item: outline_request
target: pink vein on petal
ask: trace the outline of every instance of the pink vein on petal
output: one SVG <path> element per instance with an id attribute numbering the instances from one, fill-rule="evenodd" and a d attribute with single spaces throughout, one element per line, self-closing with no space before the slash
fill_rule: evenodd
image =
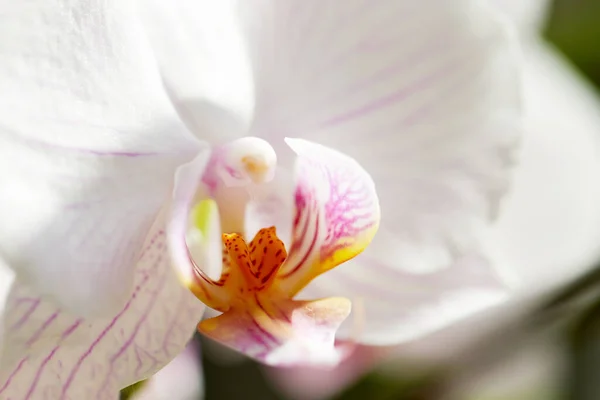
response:
<path id="1" fill-rule="evenodd" d="M 30 307 L 17 322 L 10 327 L 11 330 L 15 330 L 18 329 L 24 324 L 37 308 L 41 300 L 37 299 L 36 299 Z"/>
<path id="2" fill-rule="evenodd" d="M 44 332 L 45 328 L 46 330 L 58 316 L 60 312 L 56 311 L 58 312 L 53 313 L 41 326 L 34 334 L 26 343 L 29 346 L 39 339 L 40 335 Z"/>
<path id="3" fill-rule="evenodd" d="M 37 371 L 33 381 L 26 395 L 25 400 L 27 400 L 31 398 L 31 396 L 35 390 L 36 387 L 40 377 L 47 364 L 54 356 L 56 352 L 60 347 L 61 346 L 56 346 L 48 355 L 42 362 L 40 366 Z"/>
<path id="4" fill-rule="evenodd" d="M 18 373 L 21 369 L 26 361 L 28 360 L 29 356 L 25 356 L 27 357 L 22 358 L 18 365 L 17 366 L 10 375 L 3 386 L 0 389 L 0 394 L 2 394 L 6 388 L 8 388 L 12 380 Z"/>
<path id="5" fill-rule="evenodd" d="M 388 95 L 375 100 L 370 103 L 331 118 L 323 122 L 318 126 L 321 128 L 327 128 L 336 126 L 367 115 L 406 99 L 416 92 L 427 87 L 438 78 L 448 73 L 448 66 L 445 66 L 434 73 L 428 75 L 406 87 L 404 87 Z"/>

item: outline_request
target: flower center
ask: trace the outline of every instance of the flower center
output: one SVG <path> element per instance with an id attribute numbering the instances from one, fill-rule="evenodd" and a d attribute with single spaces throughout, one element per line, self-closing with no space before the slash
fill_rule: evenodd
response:
<path id="1" fill-rule="evenodd" d="M 245 296 L 255 292 L 267 291 L 272 285 L 278 271 L 287 258 L 287 253 L 283 242 L 277 237 L 275 227 L 269 227 L 260 230 L 248 245 L 241 235 L 235 233 L 222 235 L 223 241 L 228 257 L 228 268 L 224 268 L 220 282 L 231 291 L 237 291 L 240 295 Z M 236 276 L 239 278 L 232 281 L 237 284 L 233 286 L 228 284 L 230 276 Z"/>

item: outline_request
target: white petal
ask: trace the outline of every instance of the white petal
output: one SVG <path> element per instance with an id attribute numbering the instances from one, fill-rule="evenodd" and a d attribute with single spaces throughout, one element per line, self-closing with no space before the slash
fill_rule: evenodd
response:
<path id="1" fill-rule="evenodd" d="M 149 234 L 135 271 L 135 289 L 123 308 L 111 318 L 78 318 L 44 300 L 20 283 L 14 283 L 4 317 L 4 350 L 0 364 L 0 399 L 17 398 L 116 399 L 120 389 L 142 379 L 146 379 L 166 364 L 181 351 L 194 332 L 197 322 L 201 319 L 204 307 L 189 291 L 181 286 L 171 268 L 167 252 L 163 221 L 159 221 Z"/>
<path id="2" fill-rule="evenodd" d="M 303 137 L 333 147 L 355 158 L 373 177 L 380 198 L 382 220 L 380 230 L 363 255 L 316 280 L 304 295 L 342 295 L 362 302 L 366 311 L 359 340 L 381 343 L 407 339 L 436 328 L 500 300 L 503 296 L 498 280 L 482 257 L 472 255 L 479 235 L 495 212 L 507 182 L 511 152 L 518 136 L 518 98 L 514 41 L 504 25 L 498 21 L 494 12 L 475 1 L 452 2 L 426 1 L 384 1 L 373 7 L 367 2 L 304 2 L 300 5 L 289 1 L 245 3 L 242 14 L 254 66 L 257 103 L 252 135 L 265 137 L 275 144 L 283 135 Z M 440 275 L 413 275 L 436 272 Z M 451 279 L 446 288 L 442 281 Z M 345 334 L 351 333 L 347 322 Z"/>
<path id="3" fill-rule="evenodd" d="M 136 15 L 133 0 L 123 0 L 69 2 L 50 0 L 6 4 L 0 8 L 0 143 L 0 251 L 21 277 L 29 281 L 39 294 L 52 296 L 62 305 L 82 315 L 108 315 L 121 307 L 132 292 L 133 267 L 141 245 L 162 203 L 167 199 L 176 166 L 192 157 L 199 147 L 178 119 L 165 94 L 149 47 Z"/>
<path id="4" fill-rule="evenodd" d="M 181 115 L 191 129 L 200 137 L 216 144 L 239 137 L 244 134 L 251 119 L 254 104 L 250 65 L 243 49 L 239 30 L 235 23 L 234 2 L 227 0 L 220 1 L 206 0 L 182 0 L 165 2 L 161 0 L 141 0 L 139 7 L 165 83 L 173 101 Z"/>
<path id="5" fill-rule="evenodd" d="M 511 270 L 525 291 L 542 290 L 572 279 L 597 263 L 600 256 L 600 100 L 591 85 L 580 78 L 572 67 L 548 46 L 539 42 L 532 42 L 525 48 L 526 66 L 524 71 L 525 125 L 526 132 L 521 155 L 522 162 L 516 171 L 514 188 L 506 199 L 503 210 L 488 239 L 489 251 L 494 261 L 504 269 Z"/>

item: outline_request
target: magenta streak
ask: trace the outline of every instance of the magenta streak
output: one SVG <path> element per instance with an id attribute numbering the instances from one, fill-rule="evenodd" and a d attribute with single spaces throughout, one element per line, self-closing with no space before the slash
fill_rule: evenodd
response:
<path id="1" fill-rule="evenodd" d="M 26 395 L 25 400 L 26 400 L 30 399 L 35 389 L 43 371 L 48 362 L 51 360 L 60 346 L 57 345 L 42 362 L 37 371 L 33 381 Z"/>
<path id="2" fill-rule="evenodd" d="M 429 103 L 420 107 L 404 118 L 400 123 L 405 126 L 410 126 L 426 116 L 440 104 L 444 104 L 444 101 L 448 101 L 449 96 L 455 93 L 455 90 L 466 82 L 473 80 L 473 75 L 477 72 L 474 68 L 470 68 L 460 79 L 458 79 L 437 98 L 437 103 Z"/>
<path id="3" fill-rule="evenodd" d="M 61 341 L 65 339 L 71 334 L 75 331 L 75 330 L 83 321 L 83 319 L 80 319 L 76 320 L 74 324 L 73 324 L 68 328 L 63 333 L 61 337 Z"/>
<path id="4" fill-rule="evenodd" d="M 302 240 L 293 242 L 289 251 L 288 258 L 289 259 L 291 254 L 295 253 L 301 246 L 303 240 L 306 235 L 306 233 L 310 224 L 309 225 L 309 220 L 308 216 L 304 219 L 301 234 L 300 236 Z M 297 225 L 298 224 L 295 224 L 294 229 L 294 233 L 295 233 Z M 306 211 L 306 205 L 305 207 L 304 211 L 305 209 Z M 300 214 L 299 219 L 301 216 Z"/>
<path id="5" fill-rule="evenodd" d="M 10 327 L 11 330 L 15 330 L 20 328 L 27 320 L 36 309 L 41 301 L 37 299 L 17 322 Z"/>
<path id="6" fill-rule="evenodd" d="M 280 341 L 273 335 L 267 330 L 260 325 L 250 313 L 247 314 L 251 317 L 252 325 L 256 327 L 260 332 L 260 333 L 273 342 L 278 345 L 280 344 Z"/>
<path id="7" fill-rule="evenodd" d="M 50 326 L 57 317 L 61 313 L 57 311 L 50 316 L 35 333 L 26 343 L 29 346 L 39 339 L 40 336 L 48 326 Z"/>
<path id="8" fill-rule="evenodd" d="M 264 307 L 261 303 L 258 297 L 258 294 L 256 293 L 255 292 L 254 297 L 256 302 L 258 306 L 265 314 L 271 318 L 273 318 L 272 317 Z"/>
<path id="9" fill-rule="evenodd" d="M 149 152 L 138 152 L 116 151 L 111 151 L 109 150 L 105 151 L 74 147 L 70 147 L 62 145 L 50 143 L 39 139 L 29 137 L 21 139 L 26 143 L 33 146 L 59 150 L 60 151 L 66 151 L 75 153 L 109 157 L 136 157 L 159 156 L 167 153 Z"/>
<path id="10" fill-rule="evenodd" d="M 0 388 L 0 394 L 2 394 L 10 384 L 12 380 L 18 373 L 21 369 L 25 362 L 28 360 L 29 356 L 27 356 L 22 359 L 21 360 L 15 369 L 8 378 L 2 388 Z"/>
<path id="11" fill-rule="evenodd" d="M 254 330 L 248 327 L 245 331 L 250 337 L 252 341 L 260 344 L 265 348 L 270 349 L 271 347 L 260 335 L 254 332 Z M 243 345 L 241 349 L 243 352 L 248 348 L 243 348 Z"/>
<path id="12" fill-rule="evenodd" d="M 300 262 L 290 271 L 280 276 L 281 279 L 286 279 L 297 272 L 304 264 L 308 259 L 316 245 L 319 229 L 319 217 L 317 213 L 317 215 L 315 226 L 315 232 L 310 245 Z"/>

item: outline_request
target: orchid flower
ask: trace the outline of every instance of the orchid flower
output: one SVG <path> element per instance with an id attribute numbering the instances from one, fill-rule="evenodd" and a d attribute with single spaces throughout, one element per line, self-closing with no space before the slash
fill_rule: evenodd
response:
<path id="1" fill-rule="evenodd" d="M 336 364 L 346 353 L 333 341 L 346 338 L 362 344 L 397 343 L 423 334 L 504 299 L 507 291 L 477 244 L 478 233 L 489 222 L 507 185 L 512 150 L 517 139 L 519 113 L 514 40 L 494 11 L 477 1 L 384 1 L 375 8 L 365 1 L 143 2 L 55 1 L 5 5 L 0 22 L 1 159 L 12 167 L 0 171 L 0 253 L 14 274 L 3 313 L 0 398 L 115 398 L 118 389 L 151 375 L 183 349 L 206 305 L 223 314 L 199 323 L 201 332 L 269 365 Z"/>

